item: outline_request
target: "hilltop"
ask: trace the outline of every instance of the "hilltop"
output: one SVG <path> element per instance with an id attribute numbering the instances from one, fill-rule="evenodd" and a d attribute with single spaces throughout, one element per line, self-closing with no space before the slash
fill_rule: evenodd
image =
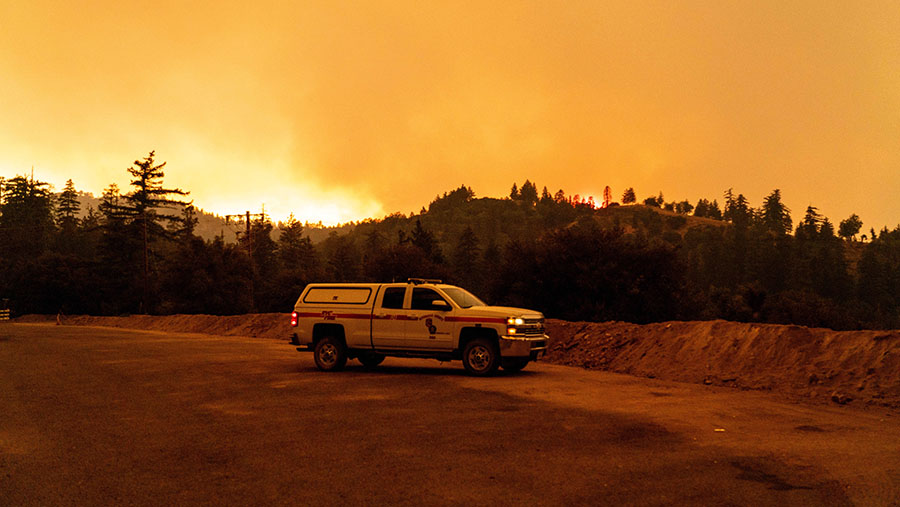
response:
<path id="1" fill-rule="evenodd" d="M 680 213 L 642 204 L 616 205 L 605 208 L 598 208 L 584 204 L 572 205 L 575 212 L 559 213 L 551 217 L 537 216 L 523 209 L 524 202 L 487 197 L 470 199 L 445 207 L 439 196 L 432 204 L 439 203 L 435 210 L 428 209 L 419 214 L 404 215 L 397 213 L 378 219 L 374 218 L 332 226 L 305 223 L 304 233 L 315 244 L 321 243 L 334 234 L 347 235 L 357 230 L 371 231 L 375 224 L 382 224 L 381 231 L 391 238 L 401 230 L 411 230 L 417 218 L 425 225 L 436 227 L 435 236 L 443 250 L 450 248 L 454 238 L 468 225 L 481 238 L 492 239 L 500 246 L 509 240 L 541 235 L 547 228 L 571 226 L 579 217 L 590 216 L 603 228 L 621 228 L 627 233 L 641 232 L 652 236 L 665 233 L 675 233 L 682 237 L 689 229 L 703 226 L 722 227 L 727 226 L 727 222 Z M 194 233 L 207 241 L 222 235 L 226 243 L 235 243 L 245 226 L 234 221 L 228 222 L 222 216 L 196 208 L 197 225 Z M 78 192 L 80 207 L 78 218 L 84 218 L 91 209 L 96 213 L 102 200 L 89 192 Z M 276 241 L 282 229 L 277 222 L 271 233 Z M 510 221 L 517 222 L 512 227 Z"/>

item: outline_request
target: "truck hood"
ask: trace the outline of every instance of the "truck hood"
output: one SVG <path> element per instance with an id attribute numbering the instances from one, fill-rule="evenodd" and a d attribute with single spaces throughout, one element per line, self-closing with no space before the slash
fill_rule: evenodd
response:
<path id="1" fill-rule="evenodd" d="M 544 319 L 543 313 L 537 311 L 520 308 L 495 306 L 474 306 L 463 310 L 468 314 L 476 316 L 502 318 L 513 317 L 519 317 L 527 319 Z"/>

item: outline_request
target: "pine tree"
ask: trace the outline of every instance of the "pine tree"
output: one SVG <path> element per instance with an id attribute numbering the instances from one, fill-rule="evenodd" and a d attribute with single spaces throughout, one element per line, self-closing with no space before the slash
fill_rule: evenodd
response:
<path id="1" fill-rule="evenodd" d="M 717 200 L 713 200 L 713 201 L 708 210 L 707 216 L 714 219 L 718 220 L 722 220 L 723 216 L 718 203 Z"/>
<path id="2" fill-rule="evenodd" d="M 835 230 L 833 225 L 826 216 L 822 222 L 819 229 L 819 237 L 822 239 L 835 239 Z"/>
<path id="3" fill-rule="evenodd" d="M 77 217 L 80 210 L 80 204 L 77 192 L 71 179 L 69 179 L 58 198 L 56 210 L 56 222 L 58 226 L 64 234 L 71 234 L 77 226 Z"/>
<path id="4" fill-rule="evenodd" d="M 624 191 L 622 198 L 622 204 L 632 204 L 636 202 L 636 195 L 634 190 L 631 186 Z"/>
<path id="5" fill-rule="evenodd" d="M 537 203 L 538 198 L 536 186 L 535 184 L 526 179 L 521 188 L 519 195 L 520 199 L 529 205 L 533 205 Z"/>
<path id="6" fill-rule="evenodd" d="M 422 251 L 428 259 L 437 264 L 443 263 L 443 258 L 441 254 L 440 249 L 432 234 L 421 225 L 421 220 L 417 219 L 416 223 L 411 235 L 411 243 Z"/>
<path id="7" fill-rule="evenodd" d="M 299 267 L 304 271 L 311 271 L 317 264 L 315 249 L 309 237 L 304 237 L 302 224 L 291 214 L 281 228 L 281 233 L 277 242 L 277 248 L 279 259 L 283 266 L 287 269 Z"/>
<path id="8" fill-rule="evenodd" d="M 54 216 L 54 199 L 49 183 L 34 180 L 33 175 L 30 179 L 23 176 L 17 176 L 3 182 L 3 199 L 0 205 L 0 259 L 17 261 L 37 257 L 45 251 L 55 231 Z"/>
<path id="9" fill-rule="evenodd" d="M 790 211 L 781 201 L 780 189 L 775 189 L 770 195 L 765 198 L 762 208 L 762 222 L 765 229 L 779 235 L 783 235 L 789 233 L 792 228 L 792 221 L 790 215 Z"/>
<path id="10" fill-rule="evenodd" d="M 818 236 L 820 225 L 822 221 L 822 217 L 818 212 L 817 208 L 809 204 L 803 220 L 799 223 L 795 232 L 795 237 L 798 239 L 812 239 Z"/>
<path id="11" fill-rule="evenodd" d="M 141 279 L 143 284 L 139 311 L 144 312 L 150 311 L 151 271 L 151 245 L 158 240 L 168 238 L 168 234 L 160 223 L 182 221 L 182 216 L 175 214 L 161 213 L 163 209 L 190 205 L 191 203 L 173 199 L 169 196 L 185 196 L 189 193 L 181 190 L 164 188 L 163 183 L 165 162 L 154 166 L 155 151 L 150 151 L 149 155 L 142 160 L 134 160 L 134 166 L 127 169 L 134 179 L 130 183 L 134 190 L 119 200 L 117 193 L 118 188 L 113 185 L 104 194 L 104 202 L 100 208 L 109 219 L 123 221 L 139 234 L 142 251 Z"/>
<path id="12" fill-rule="evenodd" d="M 328 268 L 331 279 L 337 282 L 348 282 L 357 281 L 360 263 L 358 251 L 352 238 L 348 236 L 339 236 L 332 231 L 332 235 L 326 240 L 327 244 L 325 246 L 327 250 Z"/>
<path id="13" fill-rule="evenodd" d="M 753 209 L 749 207 L 747 199 L 742 194 L 738 194 L 735 198 L 731 188 L 725 192 L 725 209 L 723 214 L 723 218 L 741 228 L 745 228 L 749 226 L 753 218 Z"/>
<path id="14" fill-rule="evenodd" d="M 272 306 L 277 306 L 280 302 L 289 301 L 302 291 L 305 285 L 318 279 L 320 275 L 318 254 L 309 237 L 303 237 L 303 225 L 291 214 L 285 223 L 279 225 L 281 233 L 277 241 L 277 255 L 280 266 L 276 276 L 276 283 L 270 285 Z"/>
<path id="15" fill-rule="evenodd" d="M 699 199 L 694 209 L 694 217 L 709 217 L 709 212 L 710 204 L 708 200 L 704 199 Z"/>
<path id="16" fill-rule="evenodd" d="M 553 202 L 553 198 L 549 192 L 547 187 L 545 185 L 542 190 L 540 202 L 543 204 L 550 204 Z"/>
<path id="17" fill-rule="evenodd" d="M 476 267 L 480 251 L 479 242 L 477 237 L 470 226 L 466 226 L 459 238 L 453 252 L 453 265 L 459 278 L 467 282 L 475 277 Z"/>

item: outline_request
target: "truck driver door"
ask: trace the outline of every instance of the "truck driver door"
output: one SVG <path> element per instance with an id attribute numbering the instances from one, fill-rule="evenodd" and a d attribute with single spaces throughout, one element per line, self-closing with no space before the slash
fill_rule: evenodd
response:
<path id="1" fill-rule="evenodd" d="M 406 285 L 385 287 L 379 295 L 373 308 L 372 321 L 372 347 L 387 349 L 404 347 L 405 317 L 404 302 L 407 289 Z"/>
<path id="2" fill-rule="evenodd" d="M 453 324 L 446 321 L 446 317 L 450 314 L 452 307 L 440 294 L 431 288 L 413 287 L 410 308 L 407 312 L 406 335 L 409 346 L 416 349 L 445 350 L 452 350 L 452 338 Z"/>

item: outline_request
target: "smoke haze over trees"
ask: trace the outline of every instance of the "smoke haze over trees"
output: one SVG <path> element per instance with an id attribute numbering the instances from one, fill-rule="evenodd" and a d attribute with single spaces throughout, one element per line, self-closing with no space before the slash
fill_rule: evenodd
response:
<path id="1" fill-rule="evenodd" d="M 780 190 L 774 189 L 757 208 L 732 189 L 710 199 L 666 202 L 662 192 L 639 200 L 633 188 L 625 189 L 620 206 L 606 190 L 601 209 L 590 198 L 551 191 L 528 180 L 513 185 L 508 198 L 479 198 L 465 185 L 436 197 L 421 213 L 408 216 L 399 213 L 327 230 L 310 230 L 292 216 L 276 225 L 263 215 L 253 219 L 234 244 L 221 236 L 205 240 L 196 234 L 197 213 L 191 204 L 177 199 L 188 192 L 164 187 L 162 168 L 153 152 L 130 168 L 133 190 L 124 194 L 113 184 L 106 189 L 98 209 L 85 212 L 71 179 L 57 196 L 46 183 L 22 175 L 0 182 L 0 299 L 8 299 L 14 315 L 28 313 L 112 315 L 134 313 L 206 313 L 287 312 L 307 282 L 404 281 L 409 277 L 438 278 L 468 288 L 491 303 L 540 309 L 549 317 L 571 320 L 622 320 L 640 323 L 678 319 L 715 319 L 796 324 L 840 329 L 900 327 L 900 227 L 860 235 L 863 224 L 855 214 L 835 224 L 812 205 L 795 217 L 783 203 Z"/>

